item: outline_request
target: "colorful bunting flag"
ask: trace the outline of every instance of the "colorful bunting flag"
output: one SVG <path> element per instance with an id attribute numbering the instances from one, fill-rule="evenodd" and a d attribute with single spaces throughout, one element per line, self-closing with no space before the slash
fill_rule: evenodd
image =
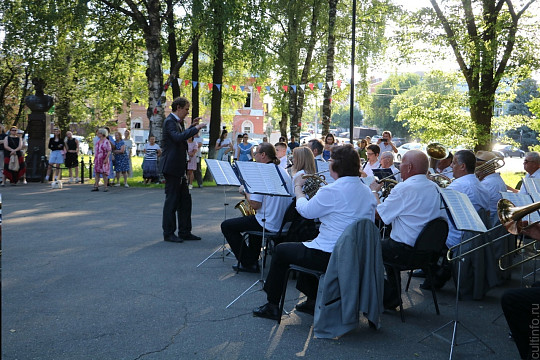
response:
<path id="1" fill-rule="evenodd" d="M 236 85 L 232 85 L 233 91 L 236 91 L 237 86 Z"/>
<path id="2" fill-rule="evenodd" d="M 294 93 L 296 93 L 296 90 L 297 86 L 295 85 L 291 85 L 291 89 L 292 88 Z"/>
<path id="3" fill-rule="evenodd" d="M 192 81 L 193 90 L 194 89 L 197 87 L 198 82 L 196 81 Z"/>
<path id="4" fill-rule="evenodd" d="M 211 91 L 213 87 L 213 83 L 208 83 L 208 89 Z"/>
<path id="5" fill-rule="evenodd" d="M 309 83 L 309 86 L 312 91 L 314 88 L 314 84 L 313 83 Z"/>
<path id="6" fill-rule="evenodd" d="M 282 87 L 286 93 L 288 90 L 288 86 L 286 85 L 282 85 Z"/>
<path id="7" fill-rule="evenodd" d="M 321 90 L 323 89 L 323 84 L 324 83 L 320 82 L 317 84 L 320 91 Z"/>
<path id="8" fill-rule="evenodd" d="M 220 90 L 221 92 L 221 84 L 216 84 L 216 86 L 219 92 Z"/>
<path id="9" fill-rule="evenodd" d="M 300 84 L 302 85 L 299 85 L 303 92 L 304 90 L 305 92 L 305 84 Z"/>
<path id="10" fill-rule="evenodd" d="M 185 85 L 186 87 L 189 83 L 189 81 L 187 78 L 186 80 L 184 80 Z"/>
<path id="11" fill-rule="evenodd" d="M 244 91 L 245 87 L 246 86 L 241 85 L 243 86 L 240 86 L 241 91 Z"/>
<path id="12" fill-rule="evenodd" d="M 259 94 L 260 94 L 261 90 L 261 86 L 257 86 L 256 88 Z"/>

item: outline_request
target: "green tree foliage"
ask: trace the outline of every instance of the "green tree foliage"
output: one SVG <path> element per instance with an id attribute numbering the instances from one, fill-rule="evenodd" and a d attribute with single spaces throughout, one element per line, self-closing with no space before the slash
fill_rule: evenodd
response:
<path id="1" fill-rule="evenodd" d="M 396 96 L 405 92 L 420 82 L 420 77 L 418 74 L 408 73 L 406 74 L 393 74 L 379 86 L 378 86 L 368 109 L 365 124 L 369 126 L 376 127 L 382 131 L 387 130 L 391 131 L 394 136 L 405 137 L 408 135 L 408 124 L 395 120 L 397 111 L 391 108 L 390 104 Z"/>
<path id="2" fill-rule="evenodd" d="M 350 110 L 348 105 L 346 106 L 342 106 L 334 107 L 331 122 L 333 127 L 338 127 L 348 129 L 350 126 Z M 359 109 L 355 106 L 353 116 L 353 126 L 362 126 L 363 120 L 363 116 Z"/>
<path id="3" fill-rule="evenodd" d="M 414 39 L 421 39 L 437 47 L 451 49 L 467 84 L 468 100 L 471 117 L 476 127 L 475 141 L 478 149 L 486 149 L 490 147 L 492 124 L 492 118 L 496 92 L 503 78 L 524 78 L 530 70 L 540 67 L 538 55 L 539 45 L 535 40 L 539 24 L 527 20 L 529 6 L 536 0 L 520 1 L 515 5 L 511 1 L 494 0 L 472 1 L 449 1 L 441 2 L 430 0 L 432 8 L 424 8 L 413 14 L 401 25 L 407 29 L 407 34 Z M 410 40 L 403 44 L 411 44 Z"/>

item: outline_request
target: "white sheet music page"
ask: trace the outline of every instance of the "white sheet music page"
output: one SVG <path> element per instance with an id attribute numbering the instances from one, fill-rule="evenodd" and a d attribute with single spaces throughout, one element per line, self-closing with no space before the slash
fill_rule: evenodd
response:
<path id="1" fill-rule="evenodd" d="M 522 186 L 525 186 L 525 188 L 529 194 L 536 193 L 540 193 L 540 178 L 523 178 L 523 182 Z"/>
<path id="2" fill-rule="evenodd" d="M 242 162 L 236 162 L 237 167 L 244 181 L 245 190 L 249 193 L 284 196 L 290 196 L 286 186 L 279 172 L 279 170 L 275 164 L 266 164 L 254 162 Z"/>
<path id="3" fill-rule="evenodd" d="M 315 162 L 317 169 L 317 173 L 323 173 L 319 175 L 323 175 L 326 182 L 329 184 L 333 183 L 335 180 L 330 176 L 329 169 L 329 162 L 319 161 L 315 161 Z"/>
<path id="4" fill-rule="evenodd" d="M 241 185 L 229 162 L 225 161 L 221 161 L 214 159 L 205 159 L 207 166 L 211 173 L 215 181 L 218 186 L 223 185 L 239 186 Z"/>
<path id="5" fill-rule="evenodd" d="M 487 229 L 481 219 L 470 200 L 465 194 L 449 189 L 441 189 L 441 194 L 445 203 L 449 209 L 452 219 L 458 230 L 481 232 L 486 232 Z"/>

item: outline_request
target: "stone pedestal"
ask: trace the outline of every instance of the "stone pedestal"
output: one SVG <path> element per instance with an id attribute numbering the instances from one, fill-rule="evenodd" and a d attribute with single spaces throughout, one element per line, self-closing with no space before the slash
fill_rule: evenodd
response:
<path id="1" fill-rule="evenodd" d="M 48 143 L 50 136 L 50 115 L 37 112 L 39 113 L 32 113 L 28 115 L 28 124 L 27 128 L 28 138 L 28 144 L 26 162 L 27 167 L 26 176 L 27 181 L 38 182 L 42 180 L 42 174 L 46 170 L 42 168 L 42 157 L 49 156 Z"/>

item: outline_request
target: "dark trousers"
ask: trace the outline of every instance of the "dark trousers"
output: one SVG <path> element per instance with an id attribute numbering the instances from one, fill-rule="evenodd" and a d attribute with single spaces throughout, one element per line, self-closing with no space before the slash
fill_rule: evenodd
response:
<path id="1" fill-rule="evenodd" d="M 197 168 L 194 172 L 194 177 L 197 182 L 197 183 L 200 188 L 203 184 L 202 173 L 201 168 L 201 164 L 202 158 L 199 158 L 197 164 Z"/>
<path id="2" fill-rule="evenodd" d="M 178 222 L 178 235 L 181 236 L 190 234 L 192 229 L 191 219 L 192 201 L 189 191 L 187 181 L 185 177 L 177 177 L 163 174 L 166 180 L 165 187 L 165 200 L 163 208 L 163 216 L 162 220 L 163 236 L 173 235 L 177 228 L 177 220 Z"/>
<path id="3" fill-rule="evenodd" d="M 501 299 L 501 304 L 506 320 L 511 331 L 520 355 L 520 359 L 538 359 L 540 356 L 540 287 L 533 287 L 532 288 L 512 289 L 505 292 Z"/>
<path id="4" fill-rule="evenodd" d="M 244 241 L 243 232 L 250 231 L 262 231 L 262 226 L 259 224 L 254 215 L 225 220 L 221 224 L 221 228 L 222 232 L 230 246 L 232 252 L 235 254 L 236 258 L 243 266 L 248 267 L 254 266 L 257 262 L 261 251 L 262 238 L 258 236 L 250 236 L 247 244 L 241 245 Z"/>
<path id="5" fill-rule="evenodd" d="M 399 265 L 407 266 L 410 258 L 413 253 L 413 247 L 403 243 L 397 242 L 389 238 L 381 240 L 381 245 L 383 261 Z M 384 290 L 384 303 L 391 303 L 400 298 L 399 285 L 396 281 L 395 274 L 393 268 L 385 265 L 386 275 Z"/>
<path id="6" fill-rule="evenodd" d="M 264 287 L 267 297 L 268 302 L 277 305 L 279 302 L 284 284 L 287 279 L 284 278 L 290 264 L 298 265 L 304 267 L 315 270 L 326 271 L 331 254 L 320 250 L 308 248 L 302 243 L 281 243 L 276 246 L 272 255 L 272 259 L 270 269 Z M 306 295 L 310 299 L 315 300 L 317 295 L 318 283 L 317 279 L 313 276 L 300 273 L 297 282 L 297 289 Z"/>

